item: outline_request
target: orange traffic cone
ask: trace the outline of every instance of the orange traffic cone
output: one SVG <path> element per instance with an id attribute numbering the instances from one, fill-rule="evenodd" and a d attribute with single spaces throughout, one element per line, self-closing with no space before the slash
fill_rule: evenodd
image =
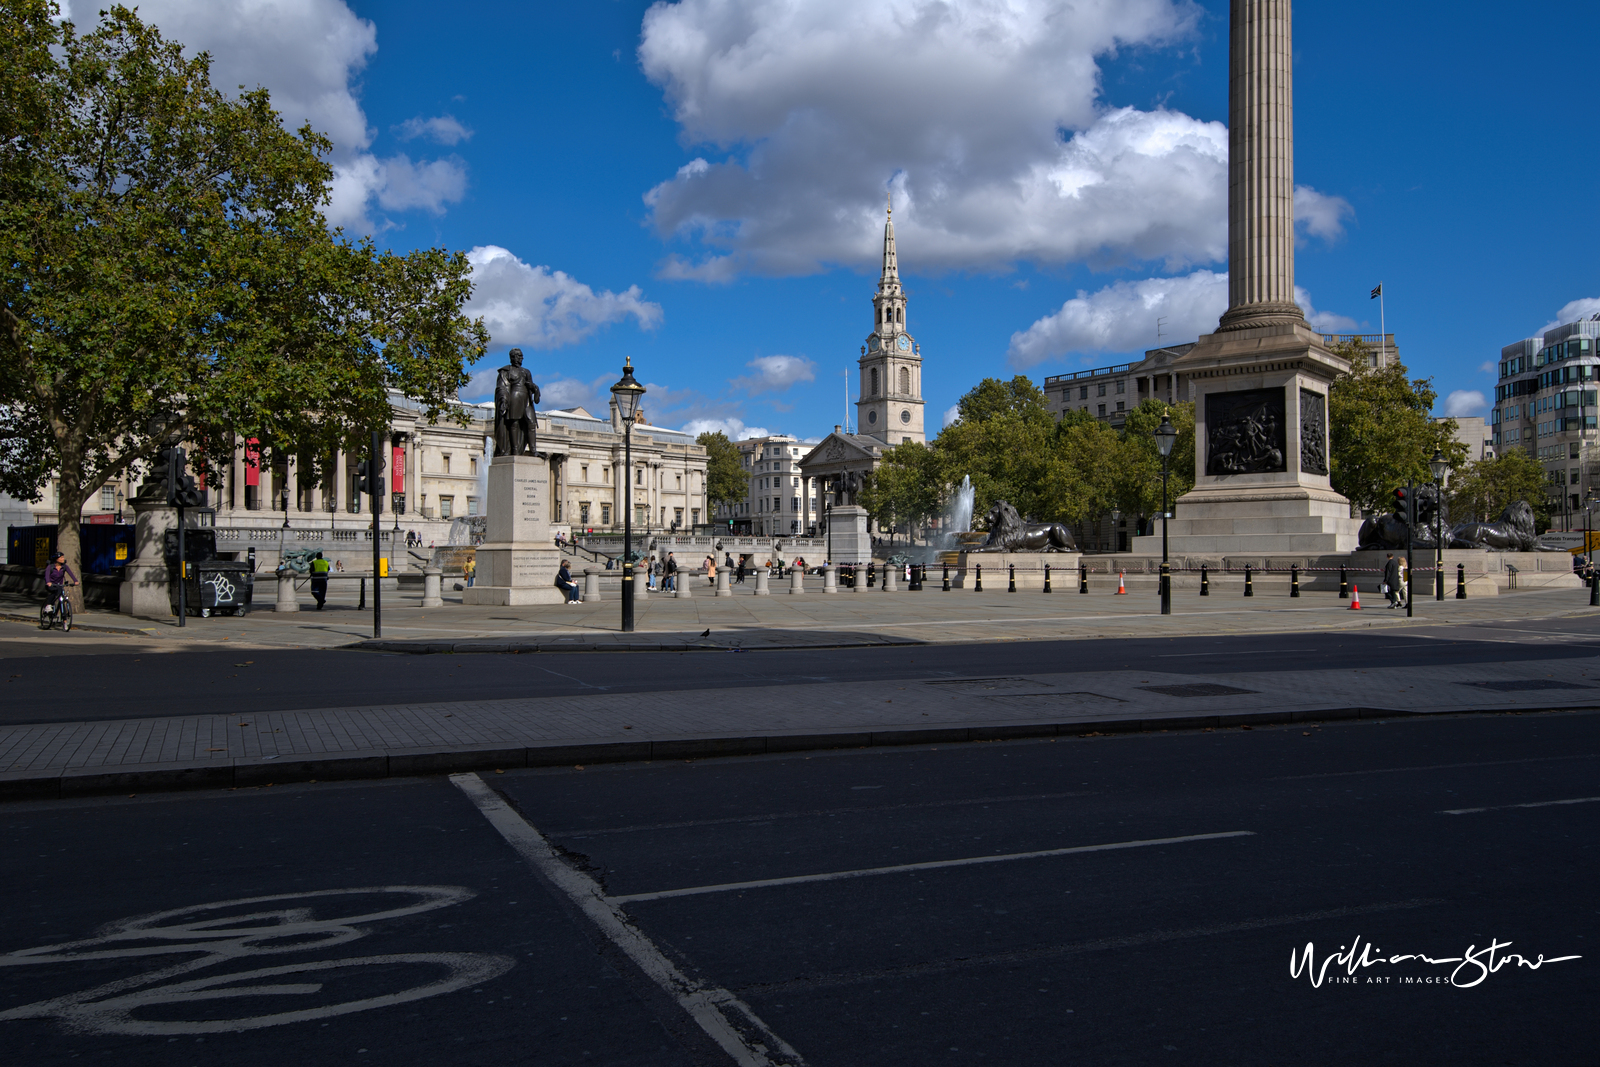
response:
<path id="1" fill-rule="evenodd" d="M 1114 595 L 1126 595 L 1126 591 L 1123 573 L 1119 569 L 1119 587 Z"/>
<path id="2" fill-rule="evenodd" d="M 1361 610 L 1361 607 L 1359 597 L 1359 587 L 1355 586 L 1353 589 L 1353 597 L 1350 605 L 1349 610 Z"/>

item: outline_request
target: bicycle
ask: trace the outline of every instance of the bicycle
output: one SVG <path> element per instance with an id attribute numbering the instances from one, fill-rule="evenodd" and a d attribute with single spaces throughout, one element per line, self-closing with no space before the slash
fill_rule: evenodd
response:
<path id="1" fill-rule="evenodd" d="M 66 594 L 66 586 L 57 587 L 55 595 L 47 600 L 40 608 L 40 629 L 48 631 L 54 624 L 59 624 L 63 632 L 69 632 L 72 626 L 73 613 L 70 599 Z"/>

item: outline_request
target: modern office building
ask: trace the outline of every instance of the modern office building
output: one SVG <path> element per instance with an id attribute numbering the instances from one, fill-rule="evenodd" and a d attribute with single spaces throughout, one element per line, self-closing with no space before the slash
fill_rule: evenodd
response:
<path id="1" fill-rule="evenodd" d="M 1490 427 L 1494 450 L 1501 454 L 1512 448 L 1523 448 L 1544 467 L 1550 490 L 1553 520 L 1558 526 L 1575 521 L 1569 517 L 1582 512 L 1584 501 L 1595 484 L 1594 472 L 1597 414 L 1595 381 L 1600 360 L 1600 317 L 1560 325 L 1538 337 L 1518 341 L 1502 349 Z"/>

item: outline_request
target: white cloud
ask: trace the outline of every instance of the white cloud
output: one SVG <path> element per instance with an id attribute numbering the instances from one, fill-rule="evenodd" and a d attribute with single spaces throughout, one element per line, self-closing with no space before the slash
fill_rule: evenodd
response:
<path id="1" fill-rule="evenodd" d="M 442 145 L 451 146 L 472 137 L 474 131 L 467 128 L 452 115 L 445 114 L 440 116 L 425 118 L 417 116 L 396 127 L 394 131 L 399 139 L 407 141 L 422 137 Z"/>
<path id="2" fill-rule="evenodd" d="M 1294 189 L 1293 208 L 1297 233 L 1297 245 L 1306 243 L 1302 233 L 1332 241 L 1344 236 L 1344 219 L 1354 215 L 1354 208 L 1342 197 L 1322 193 L 1307 185 L 1296 185 Z"/>
<path id="3" fill-rule="evenodd" d="M 754 370 L 754 374 L 730 380 L 733 387 L 750 393 L 781 392 L 800 382 L 814 381 L 816 364 L 812 361 L 803 357 L 782 355 L 753 358 L 747 365 Z"/>
<path id="4" fill-rule="evenodd" d="M 1354 332 L 1358 329 L 1358 323 L 1350 317 L 1331 312 L 1316 310 L 1312 304 L 1310 294 L 1303 287 L 1295 286 L 1294 290 L 1296 303 L 1300 306 L 1312 330 L 1328 334 Z"/>
<path id="5" fill-rule="evenodd" d="M 943 412 L 941 428 L 947 428 L 959 421 L 959 405 L 952 405 Z"/>
<path id="6" fill-rule="evenodd" d="M 735 442 L 748 439 L 771 436 L 773 432 L 766 427 L 758 426 L 748 426 L 736 417 L 722 417 L 718 418 L 699 418 L 691 420 L 681 427 L 682 431 L 694 436 L 707 432 L 722 432 Z"/>
<path id="7" fill-rule="evenodd" d="M 404 155 L 381 159 L 370 151 L 373 137 L 353 84 L 378 46 L 375 23 L 359 17 L 341 0 L 140 0 L 139 15 L 160 28 L 164 36 L 182 43 L 190 54 L 203 50 L 212 54 L 212 82 L 221 89 L 266 87 L 289 129 L 308 123 L 332 140 L 335 177 L 327 216 L 330 224 L 368 233 L 379 225 L 369 215 L 374 202 L 385 211 L 425 210 L 438 214 L 446 203 L 459 201 L 465 187 L 465 169 L 460 160 L 414 163 Z"/>
<path id="8" fill-rule="evenodd" d="M 1157 320 L 1162 317 L 1160 341 L 1168 344 L 1192 341 L 1201 334 L 1213 332 L 1228 303 L 1228 274 L 1202 270 L 1183 276 L 1120 281 L 1092 293 L 1081 290 L 1053 314 L 1037 320 L 1026 330 L 1013 333 L 1008 350 L 1008 361 L 1019 370 L 1067 353 L 1086 356 L 1147 350 L 1157 347 Z M 1313 309 L 1309 293 L 1297 286 L 1294 293 L 1312 328 L 1327 334 L 1355 329 L 1355 322 L 1347 317 Z"/>
<path id="9" fill-rule="evenodd" d="M 1161 262 L 1168 271 L 1224 259 L 1226 251 L 1227 130 L 1169 110 L 1105 109 L 1099 98 L 1099 58 L 1131 47 L 1164 45 L 1189 39 L 1202 12 L 1187 0 L 913 0 L 825 0 L 777 5 L 758 0 L 683 0 L 653 5 L 645 16 L 639 58 L 647 76 L 662 88 L 687 144 L 706 148 L 646 196 L 657 232 L 687 239 L 693 251 L 665 259 L 663 277 L 717 282 L 742 273 L 801 274 L 840 264 L 869 267 L 877 256 L 886 187 L 894 189 L 897 231 L 908 268 L 1000 268 L 1017 261 Z M 1328 233 L 1331 198 L 1323 198 L 1309 232 Z"/>
<path id="10" fill-rule="evenodd" d="M 442 214 L 446 203 L 458 202 L 465 193 L 466 173 L 464 164 L 459 159 L 441 160 L 414 164 L 406 154 L 400 154 L 381 163 L 382 181 L 375 190 L 379 205 L 388 211 L 425 210 L 435 215 Z"/>
<path id="11" fill-rule="evenodd" d="M 1482 415 L 1488 407 L 1488 402 L 1484 393 L 1477 390 L 1454 390 L 1445 398 L 1444 414 L 1449 417 L 1464 417 Z"/>
<path id="12" fill-rule="evenodd" d="M 561 271 L 544 266 L 531 266 L 500 246 L 477 246 L 468 253 L 474 287 L 473 297 L 464 310 L 470 317 L 482 316 L 495 344 L 522 345 L 537 348 L 554 348 L 580 341 L 607 325 L 632 317 L 641 329 L 652 329 L 660 323 L 664 314 L 659 304 L 644 300 L 638 285 L 621 292 L 596 291 Z"/>
<path id="13" fill-rule="evenodd" d="M 1541 336 L 1545 332 L 1576 321 L 1589 318 L 1600 313 L 1600 298 L 1581 298 L 1569 302 L 1560 309 L 1553 320 L 1545 324 L 1534 336 Z"/>

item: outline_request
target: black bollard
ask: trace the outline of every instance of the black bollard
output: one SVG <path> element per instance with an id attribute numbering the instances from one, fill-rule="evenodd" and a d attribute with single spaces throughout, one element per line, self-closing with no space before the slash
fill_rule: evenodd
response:
<path id="1" fill-rule="evenodd" d="M 867 569 L 866 588 L 874 588 L 876 578 L 874 565 L 870 560 Z"/>
<path id="2" fill-rule="evenodd" d="M 1016 592 L 1015 575 L 1015 564 L 1008 564 L 1008 592 L 1012 593 Z"/>
<path id="3" fill-rule="evenodd" d="M 975 564 L 975 577 L 974 592 L 982 592 L 981 564 Z"/>
<path id="4" fill-rule="evenodd" d="M 1087 577 L 1087 571 L 1086 564 L 1080 564 L 1079 585 L 1079 594 L 1087 594 L 1089 591 Z"/>
<path id="5" fill-rule="evenodd" d="M 1206 565 L 1202 564 L 1200 589 L 1199 596 L 1210 596 L 1208 569 Z"/>
<path id="6" fill-rule="evenodd" d="M 1246 564 L 1245 571 L 1245 576 L 1244 597 L 1253 597 L 1252 568 L 1250 564 Z"/>
<path id="7" fill-rule="evenodd" d="M 1340 584 L 1339 599 L 1348 599 L 1349 593 L 1349 589 L 1347 577 L 1347 573 L 1345 565 L 1341 565 L 1340 570 Z"/>
<path id="8" fill-rule="evenodd" d="M 1051 569 L 1049 563 L 1044 563 L 1044 581 L 1043 592 L 1048 593 L 1052 592 L 1051 583 Z"/>
<path id="9" fill-rule="evenodd" d="M 1467 595 L 1464 574 L 1464 565 L 1458 563 L 1457 570 L 1457 580 L 1456 599 L 1466 599 Z"/>
<path id="10" fill-rule="evenodd" d="M 358 605 L 358 610 L 364 610 L 366 606 L 366 581 L 363 576 L 360 580 L 360 597 Z"/>
<path id="11" fill-rule="evenodd" d="M 1590 591 L 1590 606 L 1600 607 L 1600 576 L 1596 576 L 1589 579 Z"/>
<path id="12" fill-rule="evenodd" d="M 1291 564 L 1291 588 L 1290 597 L 1295 598 L 1300 597 L 1299 574 L 1298 564 Z"/>
<path id="13" fill-rule="evenodd" d="M 949 567 L 947 563 L 943 567 L 943 591 L 950 591 L 951 587 L 950 582 Z"/>

